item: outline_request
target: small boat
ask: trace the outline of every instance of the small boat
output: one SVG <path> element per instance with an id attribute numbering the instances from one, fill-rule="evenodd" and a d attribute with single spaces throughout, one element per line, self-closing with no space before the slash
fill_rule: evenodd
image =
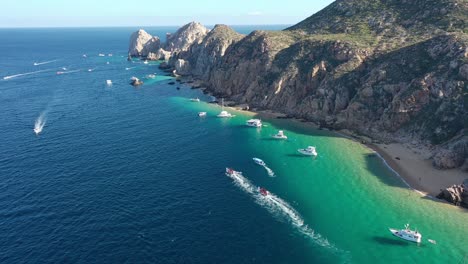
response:
<path id="1" fill-rule="evenodd" d="M 279 130 L 277 134 L 271 136 L 274 138 L 277 139 L 285 139 L 289 138 L 285 135 L 284 134 L 283 130 Z"/>
<path id="2" fill-rule="evenodd" d="M 207 112 L 199 112 L 198 115 L 200 117 L 205 117 L 207 114 Z"/>
<path id="3" fill-rule="evenodd" d="M 62 71 L 57 71 L 56 74 L 59 75 L 66 73 Z"/>
<path id="4" fill-rule="evenodd" d="M 232 168 L 226 168 L 226 175 L 230 176 L 241 175 L 242 173 L 243 172 L 233 170 Z"/>
<path id="5" fill-rule="evenodd" d="M 136 77 L 132 77 L 130 80 L 130 84 L 134 86 L 138 86 L 143 84 L 143 81 L 142 81 Z"/>
<path id="6" fill-rule="evenodd" d="M 217 117 L 222 118 L 230 118 L 234 116 L 228 112 L 224 110 L 224 99 L 222 99 L 222 110 L 217 116 Z"/>
<path id="7" fill-rule="evenodd" d="M 260 119 L 251 119 L 247 121 L 246 124 L 247 126 L 254 127 L 261 127 L 262 125 L 262 123 Z"/>
<path id="8" fill-rule="evenodd" d="M 60 68 L 65 71 L 68 69 L 65 67 Z"/>
<path id="9" fill-rule="evenodd" d="M 150 63 L 146 60 L 142 63 L 146 64 Z"/>
<path id="10" fill-rule="evenodd" d="M 200 100 L 197 96 L 197 98 L 191 98 L 190 101 L 195 102 L 200 102 Z"/>
<path id="11" fill-rule="evenodd" d="M 88 56 L 85 54 L 83 54 L 82 57 L 85 58 Z"/>
<path id="12" fill-rule="evenodd" d="M 265 196 L 269 195 L 269 193 L 265 188 L 261 187 L 259 187 L 258 190 L 261 195 Z"/>
<path id="13" fill-rule="evenodd" d="M 109 86 L 112 85 L 112 81 L 110 80 L 106 80 L 106 84 Z"/>
<path id="14" fill-rule="evenodd" d="M 258 158 L 253 158 L 253 161 L 257 164 L 261 166 L 265 166 L 266 165 L 264 161 Z"/>
<path id="15" fill-rule="evenodd" d="M 94 70 L 92 69 L 88 69 L 88 72 L 92 72 Z"/>
<path id="16" fill-rule="evenodd" d="M 114 55 L 110 53 L 109 52 L 108 56 L 111 57 Z"/>
<path id="17" fill-rule="evenodd" d="M 152 79 L 156 78 L 156 75 L 154 74 L 150 74 L 145 77 L 148 79 Z"/>
<path id="18" fill-rule="evenodd" d="M 417 243 L 421 243 L 422 235 L 416 230 L 412 230 L 409 228 L 409 224 L 406 224 L 404 229 L 399 230 L 395 229 L 389 228 L 390 232 L 395 236 L 402 239 Z"/>
<path id="19" fill-rule="evenodd" d="M 298 149 L 298 152 L 304 155 L 311 156 L 317 156 L 316 148 L 312 146 L 308 146 L 307 148 L 303 149 Z"/>
<path id="20" fill-rule="evenodd" d="M 106 62 L 107 65 L 111 63 L 110 62 Z"/>
<path id="21" fill-rule="evenodd" d="M 104 57 L 106 55 L 101 53 L 97 55 L 100 57 Z"/>

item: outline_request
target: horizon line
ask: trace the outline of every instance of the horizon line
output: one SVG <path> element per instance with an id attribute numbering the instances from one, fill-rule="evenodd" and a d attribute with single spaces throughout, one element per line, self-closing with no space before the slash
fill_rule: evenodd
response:
<path id="1" fill-rule="evenodd" d="M 10 27 L 6 27 L 0 26 L 0 29 L 39 29 L 64 28 L 125 28 L 138 27 L 142 28 L 159 27 L 180 27 L 186 24 L 182 24 L 180 25 L 139 25 L 131 26 L 133 25 L 111 26 L 107 25 L 97 26 L 24 26 Z M 294 24 L 228 24 L 218 23 L 216 24 L 208 24 L 203 26 L 208 27 L 213 27 L 216 25 L 225 25 L 233 27 L 238 26 L 289 26 Z"/>

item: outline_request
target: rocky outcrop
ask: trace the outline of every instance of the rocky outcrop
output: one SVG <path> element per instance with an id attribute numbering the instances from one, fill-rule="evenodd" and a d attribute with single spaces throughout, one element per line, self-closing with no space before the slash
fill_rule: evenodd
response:
<path id="1" fill-rule="evenodd" d="M 130 56 L 136 56 L 134 57 L 143 56 L 143 51 L 148 53 L 148 47 L 145 48 L 145 45 L 151 40 L 155 41 L 152 36 L 145 31 L 141 29 L 132 34 L 130 38 L 129 47 L 129 48 L 128 52 Z M 158 41 L 159 43 L 159 38 Z"/>
<path id="2" fill-rule="evenodd" d="M 142 50 L 140 56 L 144 57 L 148 57 L 151 55 L 149 54 L 154 54 L 154 52 L 157 52 L 160 48 L 160 39 L 157 37 L 153 37 L 147 41 L 144 45 Z"/>
<path id="3" fill-rule="evenodd" d="M 468 208 L 468 179 L 467 179 L 460 185 L 454 185 L 445 189 L 446 190 L 441 190 L 441 192 L 437 197 L 437 198 L 446 200 L 447 201 L 454 204 L 454 205 L 458 205 L 463 207 Z"/>
<path id="4" fill-rule="evenodd" d="M 176 33 L 172 34 L 168 34 L 165 46 L 165 50 L 172 53 L 184 51 L 188 50 L 193 44 L 197 44 L 201 43 L 209 31 L 206 27 L 197 22 L 192 22 L 186 25 L 185 25 L 179 29 Z"/>
<path id="5" fill-rule="evenodd" d="M 164 49 L 171 53 L 164 67 L 175 69 L 176 74 L 191 75 L 202 83 L 210 92 L 256 109 L 267 109 L 315 122 L 321 126 L 337 129 L 348 129 L 379 141 L 417 142 L 433 149 L 433 164 L 440 169 L 464 166 L 468 157 L 465 146 L 468 120 L 467 96 L 468 84 L 468 33 L 465 27 L 468 23 L 468 2 L 461 0 L 443 0 L 439 1 L 417 0 L 337 0 L 328 7 L 302 22 L 285 31 L 255 31 L 247 36 L 242 36 L 226 26 L 218 25 L 210 32 L 197 22 L 186 25 L 169 37 Z"/>

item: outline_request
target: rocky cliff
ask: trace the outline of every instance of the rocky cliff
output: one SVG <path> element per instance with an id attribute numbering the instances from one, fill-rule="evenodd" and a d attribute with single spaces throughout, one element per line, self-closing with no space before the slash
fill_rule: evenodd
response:
<path id="1" fill-rule="evenodd" d="M 433 160 L 435 166 L 442 169 L 460 167 L 468 169 L 468 108 L 468 34 L 466 26 L 468 21 L 468 3 L 463 0 L 338 0 L 317 14 L 283 31 L 255 31 L 247 36 L 241 36 L 226 26 L 216 26 L 210 33 L 198 24 L 192 23 L 183 27 L 175 34 L 169 36 L 165 49 L 171 53 L 168 63 L 180 74 L 192 76 L 200 80 L 211 92 L 257 109 L 269 109 L 314 122 L 322 126 L 338 129 L 347 129 L 380 141 L 415 142 L 434 151 Z"/>

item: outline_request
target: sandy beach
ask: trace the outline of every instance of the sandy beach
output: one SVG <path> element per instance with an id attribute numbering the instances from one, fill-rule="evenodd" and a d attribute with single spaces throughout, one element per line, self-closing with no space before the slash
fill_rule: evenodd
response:
<path id="1" fill-rule="evenodd" d="M 413 188 L 426 194 L 433 196 L 435 196 L 440 193 L 440 189 L 448 187 L 455 184 L 461 184 L 464 179 L 468 178 L 467 174 L 458 169 L 444 170 L 439 170 L 432 166 L 432 164 L 430 160 L 426 158 L 427 154 L 418 149 L 419 150 L 413 150 L 407 145 L 396 143 L 390 144 L 373 144 L 368 146 L 378 152 L 384 159 L 390 167 L 394 170 Z"/>

